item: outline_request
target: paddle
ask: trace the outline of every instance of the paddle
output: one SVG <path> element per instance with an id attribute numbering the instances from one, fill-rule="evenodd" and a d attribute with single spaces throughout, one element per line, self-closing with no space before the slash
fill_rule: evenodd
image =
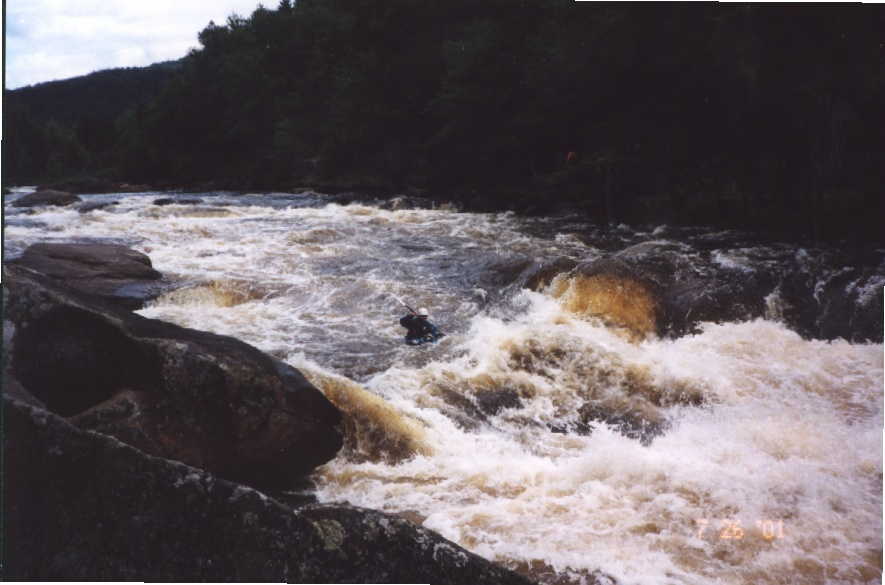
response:
<path id="1" fill-rule="evenodd" d="M 396 300 L 406 308 L 409 312 L 413 314 L 417 314 L 417 312 L 411 307 L 396 295 L 392 295 Z"/>
<path id="2" fill-rule="evenodd" d="M 397 301 L 401 304 L 413 315 L 418 315 L 417 311 L 410 306 L 400 298 L 398 296 L 391 294 Z M 435 330 L 435 334 L 431 338 L 429 341 L 435 341 L 446 335 L 440 331 L 436 327 L 431 324 L 431 327 Z"/>

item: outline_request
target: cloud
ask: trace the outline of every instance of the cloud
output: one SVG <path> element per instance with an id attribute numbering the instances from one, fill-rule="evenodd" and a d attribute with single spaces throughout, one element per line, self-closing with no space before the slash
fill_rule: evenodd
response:
<path id="1" fill-rule="evenodd" d="M 198 45 L 197 34 L 212 20 L 221 25 L 232 12 L 248 17 L 258 4 L 257 0 L 6 0 L 7 34 L 6 57 L 6 83 L 9 88 L 76 76 L 107 68 L 145 66 L 155 62 L 179 58 Z M 271 8 L 276 4 L 265 3 Z"/>

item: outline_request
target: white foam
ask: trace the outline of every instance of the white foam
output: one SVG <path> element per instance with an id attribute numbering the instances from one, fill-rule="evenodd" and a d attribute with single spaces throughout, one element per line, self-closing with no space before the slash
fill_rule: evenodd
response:
<path id="1" fill-rule="evenodd" d="M 421 426 L 433 452 L 393 465 L 332 460 L 319 473 L 319 497 L 416 515 L 424 524 L 474 551 L 513 566 L 538 561 L 562 572 L 602 570 L 624 583 L 710 583 L 858 582 L 879 578 L 874 566 L 882 547 L 882 345 L 804 340 L 777 322 L 761 320 L 738 324 L 705 325 L 699 334 L 674 340 L 650 339 L 637 345 L 597 322 L 576 318 L 544 294 L 524 292 L 504 310 L 479 315 L 476 283 L 448 284 L 424 265 L 440 266 L 460 250 L 466 263 L 477 252 L 580 256 L 590 250 L 576 238 L 543 239 L 525 235 L 513 214 L 458 214 L 445 210 L 382 210 L 362 205 L 309 208 L 231 207 L 225 217 L 155 213 L 149 196 L 123 196 L 117 206 L 94 212 L 91 223 L 69 208 L 37 210 L 33 217 L 49 227 L 8 226 L 5 237 L 14 242 L 94 239 L 125 242 L 150 255 L 156 269 L 189 285 L 250 283 L 259 293 L 230 304 L 210 294 L 168 296 L 140 312 L 144 315 L 237 337 L 298 366 L 333 372 L 360 370 L 366 387 Z M 551 432 L 589 397 L 647 416 L 659 416 L 668 429 L 646 446 L 598 420 L 589 436 Z M 403 347 L 397 319 L 402 310 L 394 295 L 431 307 L 449 335 L 441 344 L 415 349 Z M 452 400 L 459 394 L 469 403 L 485 387 L 519 393 L 521 408 L 506 408 L 466 426 L 457 415 L 472 416 Z M 784 537 L 766 540 L 756 522 L 782 522 Z M 744 538 L 718 538 L 729 521 L 740 520 Z M 676 399 L 686 389 L 704 398 L 700 406 Z M 699 538 L 699 520 L 710 524 Z"/>

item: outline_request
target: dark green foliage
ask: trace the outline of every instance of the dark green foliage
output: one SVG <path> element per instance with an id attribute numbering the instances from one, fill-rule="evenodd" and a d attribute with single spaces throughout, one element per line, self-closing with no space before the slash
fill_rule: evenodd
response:
<path id="1" fill-rule="evenodd" d="M 127 112 L 106 106 L 56 119 L 60 126 L 50 131 L 32 96 L 8 110 L 10 177 L 48 175 L 80 165 L 92 168 L 114 167 L 125 180 L 254 188 L 288 188 L 301 184 L 334 184 L 398 190 L 416 186 L 476 209 L 505 208 L 544 212 L 560 208 L 579 209 L 602 222 L 704 223 L 778 230 L 806 237 L 877 236 L 881 205 L 880 184 L 883 77 L 880 59 L 880 5 L 696 5 L 576 3 L 564 0 L 388 0 L 282 0 L 276 10 L 259 7 L 249 18 L 233 15 L 223 26 L 212 23 L 198 35 L 202 48 L 191 53 L 155 100 L 127 101 Z"/>
<path id="2" fill-rule="evenodd" d="M 130 68 L 106 70 L 67 80 L 43 83 L 5 92 L 4 140 L 3 165 L 9 184 L 39 183 L 72 175 L 90 174 L 107 174 L 108 168 L 114 165 L 114 153 L 119 141 L 117 119 L 129 109 L 145 104 L 154 99 L 173 73 L 180 68 L 180 62 L 165 62 L 142 68 Z"/>

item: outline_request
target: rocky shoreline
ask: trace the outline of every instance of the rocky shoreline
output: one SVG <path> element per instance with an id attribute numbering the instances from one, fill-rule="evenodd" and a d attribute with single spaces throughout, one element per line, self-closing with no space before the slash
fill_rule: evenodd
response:
<path id="1" fill-rule="evenodd" d="M 3 385 L 5 480 L 4 518 L 6 545 L 3 574 L 7 579 L 173 580 L 329 582 L 530 583 L 528 579 L 485 560 L 434 533 L 393 515 L 341 505 L 295 504 L 271 495 L 302 484 L 312 469 L 336 456 L 343 443 L 341 413 L 297 370 L 234 338 L 188 329 L 139 316 L 130 311 L 156 292 L 157 276 L 146 256 L 116 245 L 40 244 L 30 247 L 20 259 L 3 267 L 4 323 Z"/>

